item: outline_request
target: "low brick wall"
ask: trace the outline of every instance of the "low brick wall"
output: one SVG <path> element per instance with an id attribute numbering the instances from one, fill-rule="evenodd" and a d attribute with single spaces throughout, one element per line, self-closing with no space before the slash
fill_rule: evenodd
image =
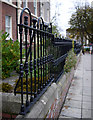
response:
<path id="1" fill-rule="evenodd" d="M 74 68 L 73 68 L 70 73 L 62 75 L 59 79 L 57 83 L 52 83 L 51 85 L 38 101 L 34 104 L 29 113 L 24 116 L 22 115 L 18 115 L 17 118 L 58 118 L 61 108 L 63 104 L 68 90 L 74 75 Z M 18 114 L 20 110 L 21 101 L 20 96 L 21 95 L 14 96 L 14 94 L 12 93 L 3 93 L 2 96 L 2 108 L 3 112 L 8 113 L 13 113 Z M 81 54 L 80 53 L 77 57 L 77 63 L 76 67 L 77 66 L 80 60 L 80 58 Z"/>
<path id="2" fill-rule="evenodd" d="M 57 85 L 57 97 L 52 104 L 46 117 L 47 118 L 58 118 L 60 111 L 65 99 L 68 89 L 71 83 L 72 78 L 73 80 L 74 71 L 74 67 L 69 74 L 63 75 L 63 77 L 61 77 L 59 81 L 56 85 Z"/>

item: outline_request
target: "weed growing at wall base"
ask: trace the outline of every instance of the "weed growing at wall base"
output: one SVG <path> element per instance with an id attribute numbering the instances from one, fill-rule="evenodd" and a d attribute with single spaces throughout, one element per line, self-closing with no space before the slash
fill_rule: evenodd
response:
<path id="1" fill-rule="evenodd" d="M 71 71 L 72 67 L 75 67 L 77 60 L 75 53 L 74 54 L 73 50 L 70 50 L 68 53 L 68 55 L 65 62 L 64 68 L 64 72 L 67 73 Z"/>

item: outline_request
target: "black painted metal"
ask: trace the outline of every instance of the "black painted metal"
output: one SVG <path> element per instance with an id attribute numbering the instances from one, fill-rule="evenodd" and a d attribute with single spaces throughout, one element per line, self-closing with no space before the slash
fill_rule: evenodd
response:
<path id="1" fill-rule="evenodd" d="M 42 17 L 40 17 L 37 19 L 33 18 L 32 20 L 31 15 L 31 13 L 29 9 L 28 8 L 24 8 L 21 13 L 20 18 L 20 24 L 18 24 L 19 28 L 20 40 L 20 74 L 19 79 L 15 87 L 14 91 L 15 95 L 20 93 L 21 95 L 21 109 L 20 114 L 25 114 L 29 111 L 31 106 L 36 102 L 45 91 L 52 82 L 56 82 L 61 74 L 63 73 L 64 69 L 65 60 L 67 56 L 67 52 L 72 48 L 72 40 L 66 40 L 56 36 L 56 38 L 52 33 L 52 23 L 48 24 L 43 21 Z M 74 41 L 74 46 L 75 46 L 74 50 L 77 55 L 80 52 L 81 46 Z M 23 57 L 23 35 L 25 39 L 25 57 Z M 22 22 L 23 14 L 26 9 L 29 13 L 29 16 L 24 16 L 24 23 Z M 19 84 L 21 85 L 21 90 L 19 90 L 17 89 Z M 30 17 L 30 24 L 29 26 L 28 17 Z M 30 42 L 29 44 L 29 48 L 28 46 L 28 42 Z M 25 95 L 27 97 L 24 99 Z M 25 83 L 24 81 L 25 78 Z M 25 62 L 24 60 L 25 58 Z"/>

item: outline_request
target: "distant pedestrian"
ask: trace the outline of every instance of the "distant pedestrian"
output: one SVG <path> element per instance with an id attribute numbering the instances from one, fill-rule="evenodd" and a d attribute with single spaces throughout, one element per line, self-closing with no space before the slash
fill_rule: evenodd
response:
<path id="1" fill-rule="evenodd" d="M 82 50 L 83 56 L 85 54 L 84 50 L 84 46 L 83 45 Z"/>
<path id="2" fill-rule="evenodd" d="M 90 46 L 90 54 L 92 54 L 92 46 Z"/>

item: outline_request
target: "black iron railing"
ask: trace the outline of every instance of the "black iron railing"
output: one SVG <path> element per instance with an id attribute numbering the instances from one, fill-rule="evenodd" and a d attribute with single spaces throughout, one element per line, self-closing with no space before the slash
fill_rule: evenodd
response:
<path id="1" fill-rule="evenodd" d="M 65 59 L 67 55 L 67 53 L 72 47 L 72 40 L 67 40 L 56 36 L 56 38 L 52 33 L 52 23 L 48 24 L 43 21 L 42 17 L 40 17 L 37 19 L 34 18 L 32 19 L 30 10 L 28 8 L 24 8 L 21 13 L 20 18 L 20 24 L 18 24 L 19 28 L 20 40 L 20 75 L 14 90 L 15 95 L 17 94 L 21 94 L 21 110 L 20 114 L 25 114 L 29 111 L 31 107 L 40 97 L 46 90 L 51 83 L 57 81 L 59 76 L 62 74 L 64 69 L 63 68 L 65 63 Z M 80 49 L 78 49 L 78 44 L 77 46 L 76 41 L 74 41 L 75 51 L 77 53 L 79 53 Z M 28 18 L 28 16 L 24 16 L 24 19 L 23 18 L 23 14 L 26 9 L 29 13 L 29 19 Z M 24 53 L 23 46 L 26 46 L 25 47 L 25 55 Z M 23 45 L 23 43 L 25 40 L 25 44 Z M 28 20 L 30 21 L 30 23 L 29 24 Z"/>
<path id="2" fill-rule="evenodd" d="M 81 44 L 77 43 L 75 45 L 74 51 L 76 54 L 77 56 L 79 54 L 82 48 Z"/>

